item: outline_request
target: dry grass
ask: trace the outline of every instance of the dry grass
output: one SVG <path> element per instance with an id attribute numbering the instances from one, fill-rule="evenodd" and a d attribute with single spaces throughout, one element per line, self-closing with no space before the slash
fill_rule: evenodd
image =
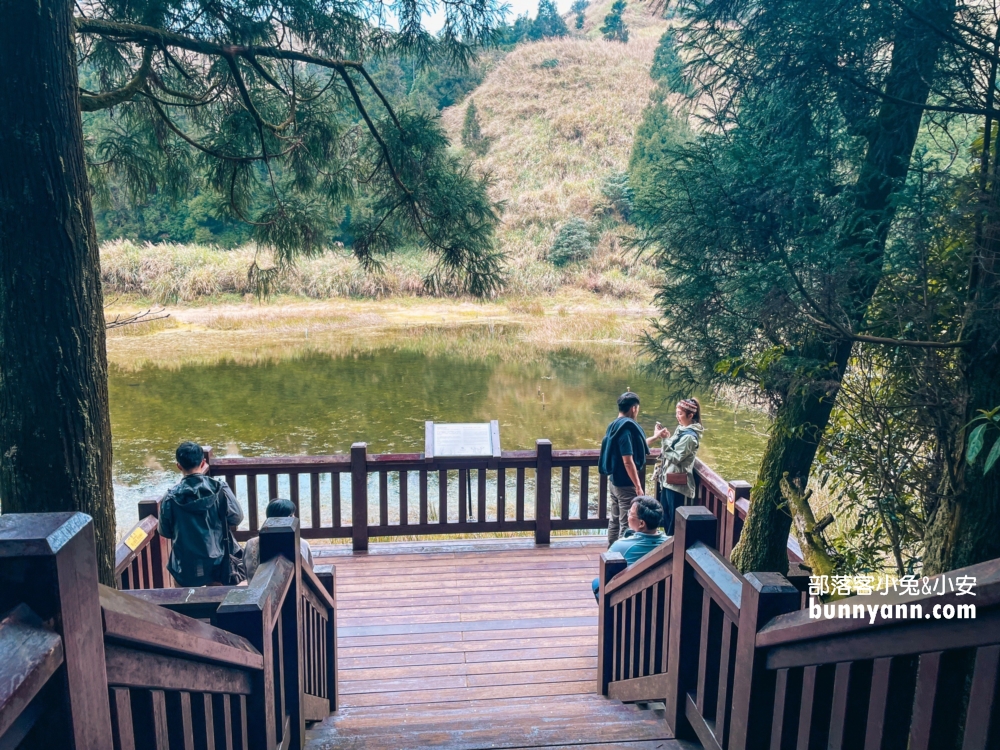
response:
<path id="1" fill-rule="evenodd" d="M 474 163 L 493 178 L 492 197 L 505 203 L 499 243 L 511 259 L 511 289 L 522 294 L 544 294 L 568 284 L 600 294 L 648 299 L 653 270 L 634 260 L 616 237 L 620 229 L 604 231 L 592 260 L 562 272 L 544 262 L 558 226 L 573 216 L 591 220 L 603 203 L 600 188 L 605 176 L 626 170 L 634 135 L 654 84 L 648 74 L 658 39 L 668 24 L 630 6 L 626 13 L 634 31 L 628 45 L 603 41 L 596 30 L 608 9 L 589 8 L 584 32 L 589 38 L 570 38 L 525 45 L 508 54 L 469 98 L 475 100 L 483 134 L 492 141 L 489 152 Z M 445 111 L 443 119 L 453 141 L 457 143 L 467 102 Z M 555 67 L 542 64 L 555 59 Z"/>
<path id="2" fill-rule="evenodd" d="M 149 365 L 165 368 L 232 361 L 243 363 L 274 361 L 316 352 L 337 353 L 372 351 L 388 347 L 430 354 L 454 354 L 473 359 L 527 362 L 546 352 L 567 349 L 588 353 L 598 366 L 618 367 L 635 362 L 635 347 L 653 310 L 643 305 L 595 298 L 583 292 L 573 291 L 546 298 L 485 304 L 462 301 L 399 298 L 377 302 L 340 300 L 318 302 L 278 299 L 267 305 L 252 303 L 215 304 L 198 307 L 167 307 L 170 318 L 127 334 L 114 330 L 108 338 L 108 361 L 120 368 L 133 371 Z M 130 312 L 135 309 L 126 306 L 112 312 Z"/>
<path id="3" fill-rule="evenodd" d="M 247 273 L 257 253 L 253 247 L 245 247 L 227 251 L 213 247 L 194 245 L 134 243 L 126 240 L 116 240 L 101 247 L 102 279 L 107 293 L 130 295 L 162 304 L 189 302 L 232 295 L 242 297 L 254 294 Z M 399 254 L 387 260 L 382 274 L 366 273 L 349 253 L 342 250 L 332 250 L 321 256 L 302 260 L 280 277 L 272 293 L 318 299 L 337 297 L 383 298 L 389 296 L 414 296 L 424 294 L 423 280 L 432 266 L 431 257 L 420 254 Z M 269 253 L 263 252 L 259 260 L 260 265 L 266 267 L 270 262 Z"/>

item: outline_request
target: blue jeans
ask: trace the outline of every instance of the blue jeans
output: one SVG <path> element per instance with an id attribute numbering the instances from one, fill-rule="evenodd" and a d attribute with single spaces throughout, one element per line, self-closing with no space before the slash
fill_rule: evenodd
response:
<path id="1" fill-rule="evenodd" d="M 599 589 L 600 585 L 599 578 L 595 578 L 592 583 L 592 587 L 595 598 L 599 604 Z"/>

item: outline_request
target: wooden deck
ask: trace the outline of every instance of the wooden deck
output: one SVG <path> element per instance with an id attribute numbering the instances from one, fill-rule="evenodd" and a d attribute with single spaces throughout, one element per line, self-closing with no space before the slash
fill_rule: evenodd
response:
<path id="1" fill-rule="evenodd" d="M 529 539 L 373 544 L 369 553 L 352 554 L 348 548 L 313 547 L 316 560 L 337 565 L 338 639 L 341 709 L 308 732 L 310 750 L 333 748 L 399 749 L 428 747 L 473 748 L 585 747 L 678 750 L 689 745 L 672 740 L 660 713 L 606 699 L 596 693 L 597 608 L 589 585 L 597 573 L 599 554 L 607 549 L 601 537 L 554 538 L 550 547 L 538 547 Z"/>

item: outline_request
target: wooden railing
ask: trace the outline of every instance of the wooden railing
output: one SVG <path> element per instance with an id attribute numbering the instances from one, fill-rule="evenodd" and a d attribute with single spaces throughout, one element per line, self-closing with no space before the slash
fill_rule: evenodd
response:
<path id="1" fill-rule="evenodd" d="M 303 521 L 303 538 L 351 538 L 355 550 L 366 550 L 369 538 L 407 535 L 533 531 L 537 543 L 548 543 L 552 531 L 607 528 L 608 478 L 597 473 L 598 449 L 553 450 L 549 440 L 538 440 L 535 450 L 503 451 L 498 459 L 426 459 L 423 454 L 368 454 L 365 442 L 353 444 L 350 455 L 211 459 L 212 474 L 224 477 L 248 511 L 247 528 L 236 533 L 240 541 L 256 536 L 263 503 L 284 493 L 295 504 Z M 695 463 L 696 503 L 707 507 L 720 519 L 715 546 L 728 556 L 738 539 L 748 507 L 750 485 L 743 481 L 725 482 L 702 461 Z M 369 519 L 369 478 L 376 477 L 377 517 Z M 803 559 L 794 538 L 789 536 L 789 559 L 797 561 Z M 647 469 L 660 452 L 653 450 Z"/>
<path id="2" fill-rule="evenodd" d="M 138 504 L 138 521 L 116 547 L 115 573 L 118 590 L 170 588 L 174 582 L 166 569 L 172 543 L 158 534 L 159 499 L 142 500 Z"/>
<path id="3" fill-rule="evenodd" d="M 947 594 L 854 596 L 834 603 L 859 617 L 843 619 L 819 618 L 816 602 L 803 610 L 800 591 L 775 572 L 741 575 L 714 546 L 719 534 L 717 519 L 705 508 L 687 507 L 677 511 L 674 538 L 628 569 L 617 553 L 602 554 L 600 572 L 599 688 L 605 695 L 625 701 L 663 701 L 666 718 L 679 739 L 695 739 L 711 750 L 908 748 L 912 750 L 984 750 L 1000 744 L 1000 559 L 928 579 L 927 589 Z M 976 580 L 975 596 L 960 596 L 944 583 L 962 578 Z M 939 619 L 960 616 L 959 605 L 973 605 L 973 619 Z"/>
<path id="4" fill-rule="evenodd" d="M 299 552 L 298 519 L 269 519 L 260 532 L 260 564 L 249 586 L 118 591 L 98 585 L 92 522 L 83 514 L 0 515 L 0 612 L 6 612 L 0 623 L 0 742 L 2 748 L 205 748 L 303 748 L 305 722 L 322 719 L 337 707 L 334 569 L 304 570 Z"/>

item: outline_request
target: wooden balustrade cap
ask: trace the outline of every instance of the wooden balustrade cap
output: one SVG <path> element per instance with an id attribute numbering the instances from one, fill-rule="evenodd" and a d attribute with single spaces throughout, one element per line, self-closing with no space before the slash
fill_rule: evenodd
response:
<path id="1" fill-rule="evenodd" d="M 272 620 L 292 582 L 294 575 L 294 564 L 280 555 L 260 564 L 248 586 L 233 588 L 218 609 L 218 615 L 238 612 L 259 611 L 269 623 Z"/>
<path id="2" fill-rule="evenodd" d="M 105 637 L 136 646 L 244 668 L 261 669 L 263 664 L 261 655 L 250 643 L 240 636 L 104 586 L 99 586 Z"/>
<path id="3" fill-rule="evenodd" d="M 3 664 L 3 678 L 0 682 L 0 739 L 20 716 L 62 663 L 64 657 L 62 640 L 59 635 L 45 628 L 39 617 L 26 604 L 19 604 L 0 621 L 0 652 Z"/>
<path id="4" fill-rule="evenodd" d="M 696 576 L 720 606 L 724 608 L 733 619 L 738 619 L 742 600 L 743 580 L 737 569 L 716 550 L 702 542 L 698 542 L 685 552 L 686 561 L 691 564 Z"/>
<path id="5" fill-rule="evenodd" d="M 78 512 L 57 512 L 53 513 L 10 514 L 0 515 L 0 558 L 31 556 L 50 556 L 59 552 L 68 542 L 88 525 L 92 523 L 92 519 L 89 515 Z"/>
<path id="6" fill-rule="evenodd" d="M 838 606 L 868 605 L 888 606 L 920 604 L 926 609 L 936 604 L 974 604 L 980 611 L 1000 604 L 1000 559 L 995 559 L 929 578 L 928 584 L 932 589 L 939 578 L 953 579 L 962 576 L 975 577 L 975 596 L 966 595 L 960 596 L 955 592 L 910 595 L 896 592 L 886 594 L 858 595 L 826 603 Z M 767 647 L 815 638 L 835 636 L 854 631 L 896 626 L 917 626 L 920 621 L 890 618 L 884 620 L 879 612 L 873 624 L 868 619 L 828 618 L 812 619 L 808 608 L 776 617 L 761 628 L 757 636 L 757 646 Z M 749 582 L 752 578 L 778 574 L 750 573 L 746 577 Z M 923 621 L 927 626 L 940 627 L 942 620 Z M 974 624 L 978 620 L 967 620 Z"/>
<path id="7" fill-rule="evenodd" d="M 700 521 L 717 520 L 714 514 L 707 507 L 701 506 L 682 506 L 675 511 L 686 521 Z"/>

